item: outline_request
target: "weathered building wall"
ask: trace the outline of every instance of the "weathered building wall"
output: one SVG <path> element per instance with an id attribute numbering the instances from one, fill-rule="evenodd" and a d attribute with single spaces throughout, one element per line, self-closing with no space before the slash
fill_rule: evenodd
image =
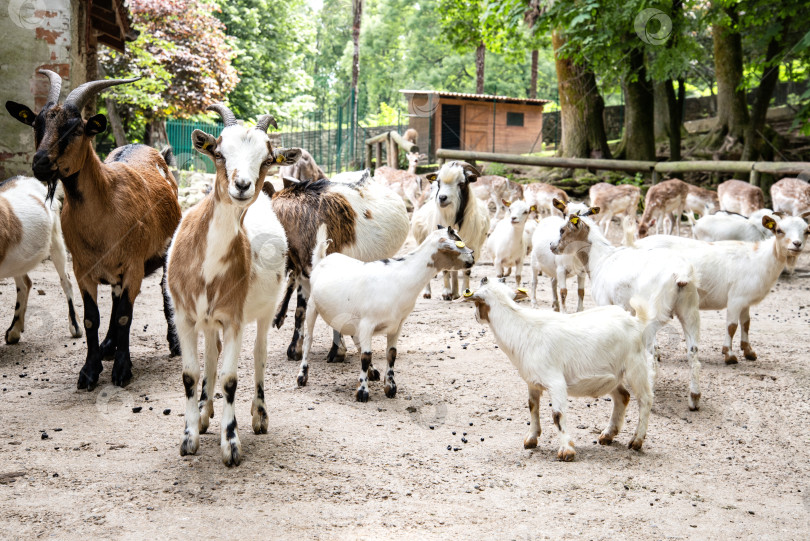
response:
<path id="1" fill-rule="evenodd" d="M 49 86 L 47 78 L 36 73 L 38 69 L 50 69 L 63 77 L 62 97 L 77 85 L 86 81 L 86 45 L 85 25 L 78 22 L 86 19 L 85 3 L 80 0 L 11 0 L 0 5 L 0 34 L 3 38 L 0 56 L 0 96 L 4 102 L 10 100 L 25 104 L 37 112 L 44 106 Z M 19 174 L 31 175 L 31 162 L 34 151 L 33 129 L 13 119 L 3 108 L 0 112 L 0 180 Z"/>

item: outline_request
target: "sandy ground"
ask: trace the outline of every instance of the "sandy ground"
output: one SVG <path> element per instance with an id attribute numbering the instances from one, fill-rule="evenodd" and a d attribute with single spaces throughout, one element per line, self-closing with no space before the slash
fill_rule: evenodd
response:
<path id="1" fill-rule="evenodd" d="M 281 331 L 270 330 L 266 393 L 271 418 L 269 434 L 256 436 L 250 429 L 253 327 L 246 332 L 236 401 L 244 456 L 241 466 L 229 470 L 220 462 L 219 437 L 222 398 L 215 400 L 216 415 L 196 457 L 179 457 L 184 405 L 180 359 L 168 357 L 158 277 L 148 278 L 136 305 L 132 341 L 134 379 L 125 390 L 109 386 L 111 362 L 106 362 L 99 387 L 91 393 L 75 390 L 76 377 L 85 357 L 84 340 L 69 338 L 65 303 L 50 261 L 31 274 L 38 292 L 31 295 L 27 328 L 20 345 L 0 347 L 0 538 L 115 538 L 334 538 L 631 539 L 807 539 L 810 534 L 810 472 L 807 449 L 810 442 L 810 371 L 807 348 L 810 331 L 810 256 L 802 257 L 796 276 L 781 279 L 765 302 L 753 310 L 751 341 L 760 359 L 726 367 L 720 353 L 725 316 L 718 312 L 702 312 L 702 409 L 687 411 L 688 371 L 680 329 L 670 325 L 661 332 L 662 360 L 648 436 L 641 453 L 626 449 L 637 419 L 637 405 L 631 401 L 626 427 L 610 448 L 595 443 L 612 410 L 609 399 L 573 399 L 568 422 L 579 452 L 573 464 L 555 461 L 557 440 L 546 399 L 541 402 L 542 437 L 537 450 L 522 449 L 528 416 L 525 385 L 507 358 L 496 348 L 490 331 L 474 321 L 472 306 L 420 299 L 403 332 L 396 369 L 399 395 L 385 399 L 380 382 L 372 382 L 368 404 L 353 401 L 360 361 L 353 349 L 345 364 L 324 363 L 331 335 L 319 322 L 307 388 L 295 388 L 298 364 L 285 359 L 291 319 Z M 5 327 L 12 317 L 14 286 L 8 279 L 0 281 L 0 319 Z M 102 289 L 102 326 L 108 323 L 109 289 Z M 375 359 L 382 368 L 385 342 L 375 337 Z M 549 283 L 543 278 L 539 298 L 549 307 Z M 476 267 L 475 283 L 493 267 Z"/>

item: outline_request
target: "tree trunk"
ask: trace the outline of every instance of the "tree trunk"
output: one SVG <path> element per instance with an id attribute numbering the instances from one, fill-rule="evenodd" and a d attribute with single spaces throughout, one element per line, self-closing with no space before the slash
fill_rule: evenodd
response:
<path id="1" fill-rule="evenodd" d="M 744 136 L 744 132 L 749 120 L 748 109 L 744 90 L 740 87 L 743 76 L 743 59 L 741 35 L 728 28 L 718 25 L 714 25 L 712 30 L 713 40 L 715 71 L 717 82 L 717 113 L 718 121 L 715 129 L 718 135 L 715 141 L 719 142 L 727 134 L 735 140 L 739 140 Z M 727 13 L 734 24 L 738 18 L 736 11 L 728 8 Z"/>
<path id="2" fill-rule="evenodd" d="M 359 44 L 363 4 L 363 0 L 353 0 L 353 14 L 352 37 L 353 45 L 352 78 L 351 84 L 352 94 L 352 122 L 353 130 L 351 131 L 352 139 L 352 154 L 354 157 L 356 146 L 356 135 L 354 132 L 358 125 L 358 92 L 359 70 Z M 353 162 L 352 167 L 356 166 Z"/>
<path id="3" fill-rule="evenodd" d="M 741 161 L 754 161 L 758 159 L 760 154 L 768 107 L 772 98 L 779 76 L 779 65 L 773 62 L 782 50 L 781 43 L 773 37 L 768 45 L 764 67 L 764 73 L 757 89 L 754 103 L 752 107 L 750 121 L 746 127 L 745 134 L 745 141 Z M 786 27 L 783 31 L 783 36 L 787 31 Z"/>
<path id="4" fill-rule="evenodd" d="M 116 146 L 117 147 L 124 146 L 128 143 L 124 128 L 117 110 L 114 100 L 110 97 L 105 97 L 105 103 Z"/>
<path id="5" fill-rule="evenodd" d="M 679 88 L 676 96 L 672 79 L 668 79 L 664 84 L 665 88 L 665 95 L 668 112 L 670 155 L 670 161 L 681 161 L 681 129 L 683 118 L 683 109 L 685 101 L 685 82 L 682 77 L 678 81 Z"/>
<path id="6" fill-rule="evenodd" d="M 670 135 L 670 112 L 668 99 L 667 84 L 671 84 L 671 80 L 664 82 L 654 82 L 654 136 L 656 142 L 668 139 Z"/>
<path id="7" fill-rule="evenodd" d="M 161 149 L 168 144 L 168 139 L 164 120 L 148 117 L 145 124 L 144 143 L 147 145 L 157 149 Z"/>
<path id="8" fill-rule="evenodd" d="M 486 47 L 482 40 L 476 49 L 476 57 L 475 61 L 476 65 L 476 94 L 484 94 L 485 59 Z"/>
<path id="9" fill-rule="evenodd" d="M 654 93 L 652 84 L 647 78 L 644 51 L 635 48 L 629 55 L 630 73 L 635 75 L 635 80 L 628 80 L 625 84 L 625 120 L 622 152 L 624 159 L 633 160 L 654 161 L 656 157 L 654 137 L 654 128 L 652 120 L 654 116 Z"/>
<path id="10" fill-rule="evenodd" d="M 611 158 L 611 153 L 607 143 L 603 117 L 604 105 L 593 71 L 586 65 L 573 63 L 570 59 L 562 58 L 557 54 L 564 41 L 557 30 L 552 35 L 552 43 L 555 53 L 555 64 L 557 75 L 560 106 L 561 140 L 557 154 L 562 157 L 573 157 L 588 158 L 592 157 Z"/>
<path id="11" fill-rule="evenodd" d="M 538 63 L 538 58 L 539 54 L 537 49 L 533 49 L 531 55 L 531 68 L 530 79 L 529 98 L 536 99 L 537 95 L 537 85 Z"/>

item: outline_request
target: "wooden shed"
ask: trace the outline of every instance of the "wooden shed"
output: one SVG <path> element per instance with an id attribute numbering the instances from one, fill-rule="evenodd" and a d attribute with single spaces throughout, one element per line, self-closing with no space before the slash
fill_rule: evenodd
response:
<path id="1" fill-rule="evenodd" d="M 419 147 L 433 159 L 437 148 L 521 154 L 540 150 L 542 139 L 542 112 L 544 106 L 549 100 L 490 95 L 414 90 L 401 90 L 408 102 L 409 128 L 415 128 L 419 134 Z"/>

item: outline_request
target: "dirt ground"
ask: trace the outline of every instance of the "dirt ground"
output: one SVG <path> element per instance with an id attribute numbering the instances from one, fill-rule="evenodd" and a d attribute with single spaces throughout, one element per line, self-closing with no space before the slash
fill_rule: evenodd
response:
<path id="1" fill-rule="evenodd" d="M 795 276 L 781 279 L 764 303 L 752 310 L 751 341 L 760 359 L 726 367 L 720 353 L 725 316 L 719 312 L 702 312 L 702 409 L 687 411 L 688 371 L 680 329 L 669 325 L 661 333 L 662 360 L 647 440 L 641 453 L 626 449 L 637 419 L 637 404 L 632 400 L 625 428 L 610 448 L 595 443 L 612 410 L 609 399 L 572 399 L 569 424 L 578 452 L 575 463 L 556 461 L 557 440 L 547 401 L 541 401 L 542 436 L 537 450 L 522 449 L 527 426 L 526 387 L 507 358 L 495 346 L 490 330 L 476 323 L 471 306 L 420 298 L 400 341 L 396 375 L 399 391 L 395 399 L 385 399 L 380 382 L 371 382 L 371 399 L 364 405 L 353 400 L 360 362 L 353 348 L 345 364 L 324 363 L 331 335 L 319 322 L 307 388 L 296 388 L 297 363 L 285 359 L 292 324 L 270 332 L 265 392 L 271 417 L 268 435 L 254 435 L 250 428 L 253 326 L 245 333 L 236 404 L 244 457 L 240 467 L 228 469 L 220 461 L 219 436 L 222 398 L 215 400 L 216 415 L 196 457 L 180 457 L 184 403 L 180 359 L 168 356 L 158 277 L 149 278 L 136 304 L 131 344 L 134 378 L 125 390 L 109 385 L 111 362 L 106 362 L 99 387 L 94 392 L 76 391 L 76 378 L 85 356 L 84 340 L 69 338 L 65 302 L 50 261 L 35 270 L 26 331 L 20 345 L 0 345 L 0 538 L 252 538 L 337 539 L 421 538 L 521 539 L 807 539 L 810 531 L 810 421 L 810 369 L 807 346 L 810 335 L 810 255 L 804 255 Z M 0 322 L 10 323 L 14 301 L 13 280 L 0 280 Z M 374 359 L 381 368 L 385 344 L 382 336 L 375 339 Z M 102 326 L 108 324 L 109 289 L 102 289 Z M 548 310 L 550 289 L 544 277 L 538 295 Z M 475 283 L 493 269 L 482 265 L 474 270 Z"/>

